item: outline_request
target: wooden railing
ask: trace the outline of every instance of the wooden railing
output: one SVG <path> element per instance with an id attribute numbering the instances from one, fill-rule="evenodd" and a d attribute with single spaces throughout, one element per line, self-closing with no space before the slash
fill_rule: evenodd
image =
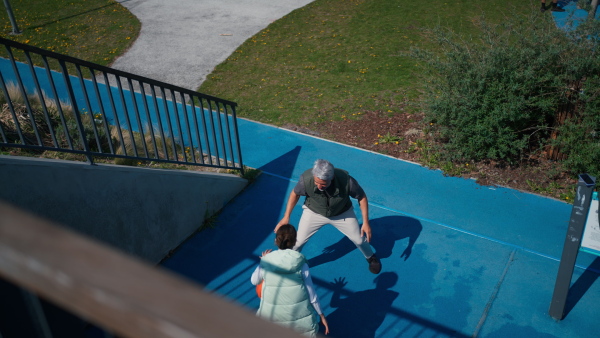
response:
<path id="1" fill-rule="evenodd" d="M 4 203 L 0 203 L 0 278 L 28 291 L 118 336 L 129 337 L 291 337 L 301 337 L 288 329 L 258 318 L 249 310 L 201 289 L 198 285 L 183 279 L 165 270 L 155 267 L 56 225 L 28 214 Z"/>

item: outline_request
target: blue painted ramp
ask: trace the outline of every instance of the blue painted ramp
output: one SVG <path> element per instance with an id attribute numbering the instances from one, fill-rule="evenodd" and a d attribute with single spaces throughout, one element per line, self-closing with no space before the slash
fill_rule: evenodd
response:
<path id="1" fill-rule="evenodd" d="M 445 177 L 440 171 L 427 169 L 416 164 L 255 122 L 239 120 L 244 164 L 264 171 L 258 180 L 223 209 L 216 228 L 207 230 L 190 239 L 166 262 L 165 266 L 254 311 L 258 308 L 259 301 L 249 280 L 263 250 L 274 247 L 273 228 L 283 214 L 289 194 L 300 175 L 318 158 L 328 159 L 336 166 L 350 171 L 366 191 L 370 204 L 370 220 L 373 230 L 372 245 L 382 261 L 383 269 L 379 276 L 369 273 L 364 259 L 351 242 L 331 226 L 324 227 L 305 245 L 303 252 L 308 259 L 321 303 L 330 325 L 331 337 L 341 337 L 597 337 L 600 327 L 595 314 L 600 312 L 600 258 L 580 251 L 569 294 L 565 318 L 557 323 L 548 313 L 572 206 L 556 200 L 501 187 L 483 187 L 468 179 Z M 567 12 L 553 14 L 558 27 L 565 29 L 587 16 L 571 2 L 565 6 Z M 301 214 L 300 202 L 292 214 L 291 223 L 297 224 Z M 360 210 L 355 202 L 355 209 L 360 220 Z"/>
<path id="2" fill-rule="evenodd" d="M 322 306 L 328 318 L 332 337 L 572 337 L 595 337 L 600 328 L 592 314 L 600 312 L 600 286 L 597 282 L 600 260 L 586 253 L 580 253 L 570 293 L 567 317 L 558 323 L 547 315 L 572 206 L 556 200 L 499 187 L 483 187 L 468 179 L 445 177 L 440 172 L 382 155 L 258 123 L 242 120 L 239 123 L 245 164 L 264 171 L 258 179 L 224 208 L 217 221 L 217 226 L 194 236 L 184 243 L 163 265 L 254 311 L 260 303 L 249 280 L 263 250 L 274 247 L 273 228 L 283 214 L 288 196 L 300 174 L 318 158 L 326 158 L 336 166 L 349 170 L 368 193 L 373 234 L 372 245 L 384 264 L 380 275 L 371 274 L 363 257 L 344 236 L 331 226 L 323 227 L 304 247 L 303 252 L 308 259 Z M 301 212 L 300 202 L 290 218 L 293 224 L 298 224 Z M 360 218 L 360 210 L 355 202 L 355 209 Z"/>
<path id="3" fill-rule="evenodd" d="M 587 10 L 579 9 L 577 6 L 577 1 L 569 0 L 560 0 L 559 5 L 566 11 L 562 12 L 552 12 L 553 17 L 555 21 L 557 27 L 568 31 L 577 27 L 580 22 L 586 20 L 589 14 Z M 594 19 L 596 20 L 600 20 L 600 10 L 597 10 Z"/>

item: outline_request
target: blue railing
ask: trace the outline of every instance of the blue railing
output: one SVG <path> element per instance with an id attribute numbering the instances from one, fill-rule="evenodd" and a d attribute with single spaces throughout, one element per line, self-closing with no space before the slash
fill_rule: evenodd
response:
<path id="1" fill-rule="evenodd" d="M 244 172 L 236 116 L 236 103 L 63 55 L 1 38 L 5 50 L 0 52 L 0 148 L 13 147 L 42 151 L 56 151 L 83 154 L 91 164 L 94 157 L 105 157 L 145 162 L 162 162 L 232 169 Z"/>

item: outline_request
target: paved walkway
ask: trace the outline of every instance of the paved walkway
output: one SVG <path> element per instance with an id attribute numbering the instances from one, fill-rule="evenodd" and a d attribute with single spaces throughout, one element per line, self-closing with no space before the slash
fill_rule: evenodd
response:
<path id="1" fill-rule="evenodd" d="M 272 22 L 284 16 L 293 10 L 304 6 L 313 0 L 132 0 L 117 0 L 138 18 L 142 24 L 140 35 L 130 49 L 113 63 L 113 68 L 143 76 L 193 90 L 197 89 L 213 69 L 230 55 L 246 40 L 268 26 Z"/>
<path id="2" fill-rule="evenodd" d="M 586 253 L 580 253 L 572 284 L 566 319 L 556 323 L 548 314 L 562 247 L 572 206 L 562 202 L 509 189 L 478 186 L 473 180 L 445 177 L 439 172 L 392 158 L 263 124 L 240 120 L 244 164 L 264 170 L 258 180 L 226 206 L 216 222 L 218 226 L 190 238 L 163 265 L 252 310 L 259 305 L 249 278 L 262 250 L 274 247 L 272 230 L 283 213 L 287 196 L 301 173 L 318 157 L 329 159 L 336 166 L 349 170 L 365 189 L 370 199 L 370 216 L 374 234 L 372 244 L 383 264 L 383 272 L 377 276 L 369 274 L 365 260 L 349 241 L 332 227 L 325 227 L 310 240 L 303 251 L 309 261 L 321 303 L 330 323 L 331 337 L 595 337 L 600 329 L 595 313 L 600 313 L 600 286 L 597 282 L 600 260 Z M 238 4 L 220 12 L 217 5 L 228 1 L 191 1 L 130 0 L 121 2 L 142 20 L 142 34 L 129 52 L 114 64 L 118 68 L 194 89 L 203 79 L 187 79 L 182 74 L 205 75 L 243 41 L 278 17 L 274 14 L 260 16 L 262 25 L 249 29 L 235 43 L 231 37 L 239 37 L 228 25 L 217 24 L 218 15 L 209 17 L 207 13 L 230 13 Z M 166 58 L 177 49 L 190 47 L 204 33 L 211 43 L 220 48 L 220 54 L 204 58 L 189 50 L 174 59 Z M 166 54 L 143 59 L 144 50 L 157 43 L 166 46 Z M 154 70 L 172 64 L 186 64 L 179 69 L 170 69 L 173 78 L 164 78 Z M 278 1 L 290 5 L 278 15 L 309 2 Z M 297 224 L 302 210 L 298 205 L 292 216 L 292 223 Z M 156 42 L 151 35 L 167 37 L 168 42 Z M 244 6 L 248 22 L 253 21 L 250 8 Z M 184 22 L 194 27 L 196 33 L 188 34 Z M 240 18 L 231 18 L 222 22 L 237 22 Z M 201 5 L 208 5 L 204 10 L 192 10 Z M 193 26 L 204 21 L 204 28 Z M 250 1 L 254 5 L 268 2 Z M 161 60 L 157 66 L 152 59 Z"/>

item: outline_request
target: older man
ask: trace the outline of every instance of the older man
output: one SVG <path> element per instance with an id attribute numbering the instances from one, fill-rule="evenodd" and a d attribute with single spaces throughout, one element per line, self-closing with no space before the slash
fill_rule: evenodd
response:
<path id="1" fill-rule="evenodd" d="M 300 251 L 309 238 L 317 232 L 324 224 L 331 224 L 351 240 L 366 258 L 371 272 L 377 275 L 381 270 L 381 263 L 374 253 L 369 243 L 371 239 L 371 229 L 368 216 L 368 202 L 366 194 L 358 183 L 347 171 L 335 168 L 330 162 L 319 158 L 314 164 L 313 168 L 305 171 L 290 194 L 284 216 L 275 228 L 275 233 L 281 225 L 290 223 L 290 214 L 301 196 L 306 196 L 300 221 L 298 225 L 297 241 L 293 249 Z M 350 197 L 357 199 L 362 213 L 363 223 L 361 228 L 359 226 Z"/>

